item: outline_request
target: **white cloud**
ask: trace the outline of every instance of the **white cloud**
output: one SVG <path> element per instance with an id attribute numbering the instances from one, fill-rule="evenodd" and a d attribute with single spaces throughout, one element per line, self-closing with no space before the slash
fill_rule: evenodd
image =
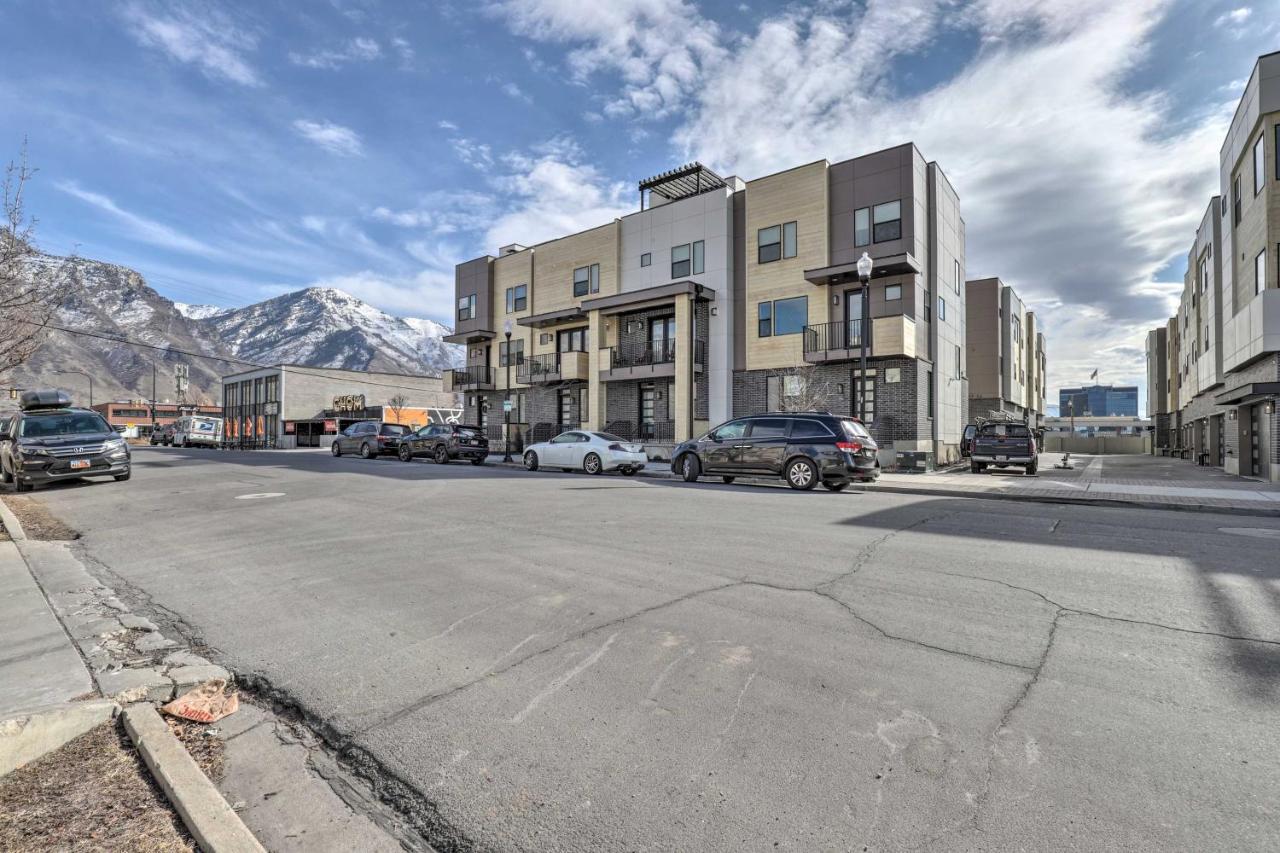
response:
<path id="1" fill-rule="evenodd" d="M 402 68 L 407 68 L 411 66 L 416 56 L 415 50 L 409 41 L 402 37 L 397 36 L 390 39 L 390 44 L 399 57 Z"/>
<path id="2" fill-rule="evenodd" d="M 502 90 L 508 97 L 528 103 L 532 104 L 532 97 L 525 92 L 514 82 L 507 82 L 502 85 Z"/>
<path id="3" fill-rule="evenodd" d="M 293 122 L 294 129 L 306 139 L 337 155 L 346 156 L 361 156 L 363 152 L 363 144 L 359 135 L 350 128 L 327 121 L 316 121 L 300 119 Z"/>
<path id="4" fill-rule="evenodd" d="M 454 286 L 454 271 L 451 263 L 447 268 L 427 268 L 415 274 L 404 276 L 389 275 L 369 270 L 314 279 L 308 286 L 337 288 L 386 311 L 401 316 L 431 316 L 449 319 Z"/>
<path id="5" fill-rule="evenodd" d="M 151 3 L 133 2 L 123 7 L 123 13 L 133 35 L 144 46 L 159 49 L 175 60 L 197 66 L 207 77 L 224 79 L 247 86 L 261 86 L 260 77 L 242 54 L 257 47 L 257 35 L 235 24 L 228 16 L 209 6 L 158 6 Z"/>
<path id="6" fill-rule="evenodd" d="M 125 228 L 125 232 L 128 236 L 141 242 L 171 250 L 208 257 L 218 257 L 222 253 L 201 241 L 167 225 L 120 208 L 109 196 L 83 189 L 76 182 L 64 181 L 54 185 L 60 190 L 108 214 Z"/>
<path id="7" fill-rule="evenodd" d="M 442 120 L 437 123 L 437 127 L 443 130 L 452 131 L 458 131 L 459 126 L 453 122 L 448 120 Z"/>
<path id="8" fill-rule="evenodd" d="M 1250 19 L 1252 12 L 1251 7 L 1240 7 L 1222 14 L 1215 21 L 1215 26 L 1238 26 L 1243 24 Z"/>
<path id="9" fill-rule="evenodd" d="M 309 54 L 290 52 L 289 59 L 295 65 L 320 69 L 337 69 L 349 63 L 375 60 L 382 55 L 381 47 L 375 39 L 364 37 L 357 37 L 348 41 L 340 47 L 320 50 Z M 403 42 L 403 39 L 396 39 L 395 42 Z"/>
<path id="10" fill-rule="evenodd" d="M 493 164 L 492 148 L 487 144 L 479 143 L 464 137 L 455 137 L 450 141 L 455 153 L 462 162 L 474 168 L 483 170 L 489 168 Z"/>

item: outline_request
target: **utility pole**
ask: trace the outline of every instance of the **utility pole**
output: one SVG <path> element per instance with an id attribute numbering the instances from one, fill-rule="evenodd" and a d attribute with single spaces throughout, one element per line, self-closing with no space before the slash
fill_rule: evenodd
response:
<path id="1" fill-rule="evenodd" d="M 156 380 L 157 374 L 155 362 L 153 360 L 152 371 L 153 375 L 152 380 L 152 384 L 150 404 L 150 408 L 152 431 L 153 435 L 157 427 L 156 407 L 156 392 L 157 394 Z"/>

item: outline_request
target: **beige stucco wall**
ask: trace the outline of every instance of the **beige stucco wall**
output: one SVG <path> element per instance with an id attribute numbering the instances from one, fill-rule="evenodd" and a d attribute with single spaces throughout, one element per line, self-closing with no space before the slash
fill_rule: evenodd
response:
<path id="1" fill-rule="evenodd" d="M 616 220 L 599 227 L 534 246 L 535 262 L 535 285 L 531 308 L 532 313 L 539 314 L 567 309 L 579 305 L 584 299 L 610 295 L 618 292 L 618 241 L 619 227 Z M 580 297 L 573 297 L 573 272 L 577 268 L 600 263 L 600 292 Z"/>

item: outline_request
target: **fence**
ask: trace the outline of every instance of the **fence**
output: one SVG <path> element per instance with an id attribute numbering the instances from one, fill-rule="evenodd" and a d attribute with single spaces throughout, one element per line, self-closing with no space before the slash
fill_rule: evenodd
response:
<path id="1" fill-rule="evenodd" d="M 1151 439 L 1149 435 L 1127 435 L 1089 436 L 1047 433 L 1044 438 L 1044 451 L 1051 453 L 1071 452 L 1092 455 L 1119 454 L 1149 454 L 1151 450 Z"/>

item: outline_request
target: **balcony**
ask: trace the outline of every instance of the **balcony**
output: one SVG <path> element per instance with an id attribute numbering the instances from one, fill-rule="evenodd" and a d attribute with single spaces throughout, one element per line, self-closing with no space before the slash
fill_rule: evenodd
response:
<path id="1" fill-rule="evenodd" d="M 674 340 L 658 340 L 625 343 L 608 349 L 607 368 L 601 371 L 601 380 L 608 381 L 670 377 L 675 376 L 675 366 L 678 343 Z M 699 371 L 705 367 L 706 353 L 706 342 L 698 339 L 694 344 L 694 368 Z"/>
<path id="2" fill-rule="evenodd" d="M 860 357 L 862 340 L 862 320 L 850 320 L 846 321 L 805 326 L 803 332 L 803 357 L 805 362 L 813 364 L 852 360 Z M 871 341 L 868 340 L 868 355 L 871 355 Z"/>
<path id="3" fill-rule="evenodd" d="M 484 366 L 469 366 L 471 367 L 449 369 L 444 372 L 444 391 L 448 393 L 452 392 L 494 390 L 495 385 L 495 368 Z"/>
<path id="4" fill-rule="evenodd" d="M 524 385 L 553 384 L 577 381 L 586 381 L 588 377 L 588 354 L 583 351 L 564 351 L 527 357 L 517 368 L 517 382 Z"/>

